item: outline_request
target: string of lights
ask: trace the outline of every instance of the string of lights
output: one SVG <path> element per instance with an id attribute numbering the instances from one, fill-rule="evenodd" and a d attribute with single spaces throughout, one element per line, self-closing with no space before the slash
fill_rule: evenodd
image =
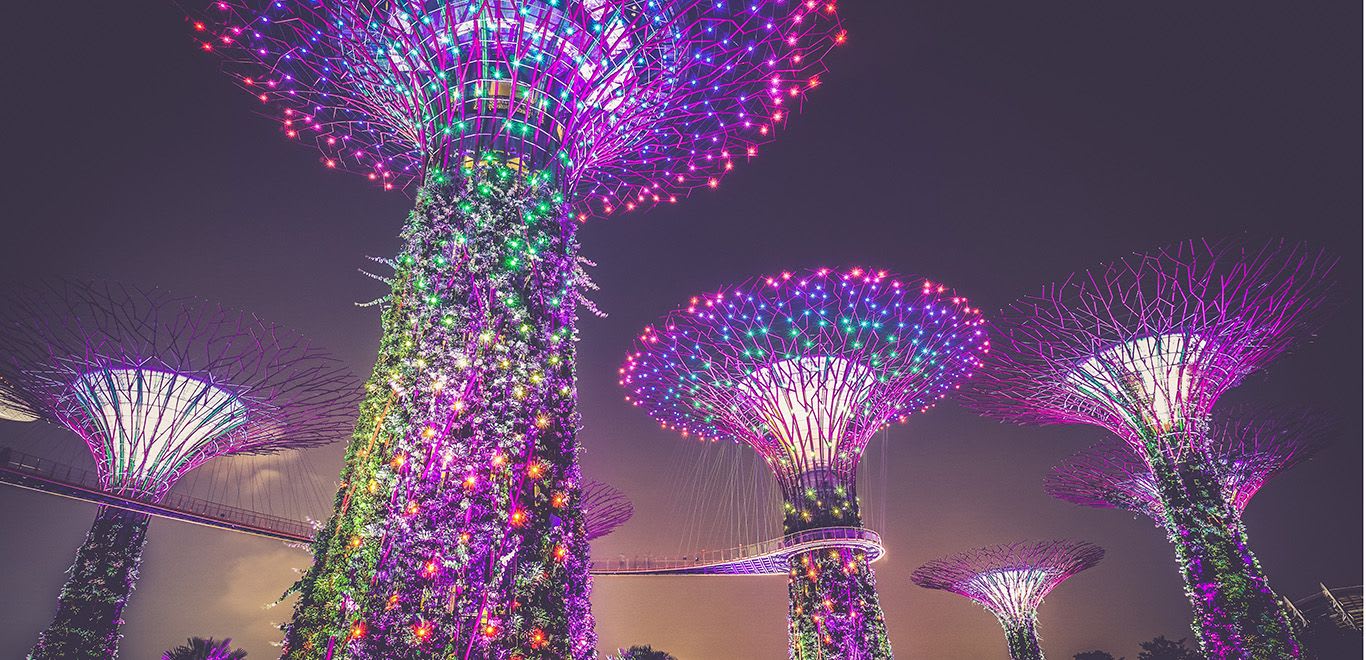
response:
<path id="1" fill-rule="evenodd" d="M 590 657 L 595 649 L 576 436 L 575 312 L 590 284 L 579 256 L 575 228 L 581 221 L 677 200 L 692 189 L 717 187 L 721 177 L 771 139 L 819 82 L 824 54 L 846 39 L 833 3 L 784 1 L 503 0 L 444 2 L 409 0 L 327 0 L 309 3 L 224 0 L 193 21 L 201 50 L 222 55 L 226 72 L 276 114 L 285 138 L 316 143 L 324 167 L 359 171 L 385 189 L 416 189 L 416 202 L 388 297 L 380 356 L 348 455 L 336 512 L 315 543 L 316 563 L 298 585 L 300 600 L 285 643 L 288 657 L 410 658 L 436 653 L 457 657 Z"/>
<path id="2" fill-rule="evenodd" d="M 1012 660 L 1043 660 L 1044 656 L 1038 641 L 1037 610 L 1051 591 L 1073 576 L 1098 564 L 1105 554 L 1103 549 L 1090 543 L 1054 540 L 1029 543 L 1025 542 L 981 548 L 932 561 L 918 568 L 912 575 L 912 581 L 921 587 L 947 591 L 974 600 L 996 616 L 1004 630 Z"/>
<path id="3" fill-rule="evenodd" d="M 858 464 L 872 435 L 890 423 L 928 409 L 949 394 L 980 365 L 987 346 L 979 310 L 941 284 L 858 268 L 842 271 L 824 268 L 761 278 L 690 300 L 688 305 L 643 330 L 619 372 L 630 403 L 646 410 L 661 426 L 701 440 L 726 440 L 747 444 L 766 460 L 782 487 L 786 535 L 830 527 L 862 527 L 855 485 Z M 859 548 L 835 546 L 789 557 L 790 639 L 792 657 L 888 658 L 892 654 L 867 555 Z"/>
<path id="4" fill-rule="evenodd" d="M 1117 435 L 1152 474 L 1163 513 L 1163 526 L 1172 544 L 1194 613 L 1194 626 L 1204 652 L 1212 658 L 1298 658 L 1303 654 L 1281 600 L 1272 592 L 1221 477 L 1210 431 L 1210 414 L 1221 395 L 1291 347 L 1297 339 L 1317 327 L 1323 319 L 1336 260 L 1321 251 L 1283 241 L 1257 245 L 1192 241 L 1119 260 L 1043 288 L 1039 295 L 1022 298 L 1003 313 L 993 368 L 985 370 L 970 398 L 983 412 L 1003 419 L 1031 423 L 1084 423 L 1103 427 Z"/>
<path id="5" fill-rule="evenodd" d="M 38 419 L 70 430 L 85 441 L 104 492 L 157 503 L 182 476 L 211 459 L 234 454 L 259 454 L 319 445 L 343 438 L 360 388 L 340 362 L 287 329 L 206 302 L 104 283 L 53 281 L 36 286 L 8 289 L 0 303 L 0 396 L 25 418 Z M 102 506 L 61 591 L 56 615 L 30 654 L 37 660 L 116 657 L 122 613 L 137 580 L 149 519 L 145 512 Z"/>

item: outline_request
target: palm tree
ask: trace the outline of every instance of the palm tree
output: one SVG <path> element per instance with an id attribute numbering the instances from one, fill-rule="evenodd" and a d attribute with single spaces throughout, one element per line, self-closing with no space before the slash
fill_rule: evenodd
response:
<path id="1" fill-rule="evenodd" d="M 218 642 L 211 638 L 192 637 L 187 640 L 187 644 L 179 646 L 165 652 L 162 656 L 162 660 L 241 660 L 246 657 L 247 652 L 240 649 L 231 649 L 231 640 L 226 638 Z"/>
<path id="2" fill-rule="evenodd" d="M 666 652 L 653 649 L 650 645 L 635 645 L 623 651 L 619 649 L 619 655 L 616 660 L 678 660 L 676 657 Z"/>
<path id="3" fill-rule="evenodd" d="M 1148 642 L 1144 642 L 1140 644 L 1142 650 L 1138 656 L 1138 660 L 1202 660 L 1203 656 L 1197 651 L 1188 647 L 1184 638 L 1174 641 L 1161 635 Z"/>

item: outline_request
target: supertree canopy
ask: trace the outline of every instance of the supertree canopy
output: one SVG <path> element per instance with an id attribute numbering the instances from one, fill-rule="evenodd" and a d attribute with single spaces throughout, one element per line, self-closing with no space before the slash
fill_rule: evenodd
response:
<path id="1" fill-rule="evenodd" d="M 182 475 L 213 458 L 231 454 L 266 453 L 327 443 L 343 437 L 360 388 L 340 362 L 286 329 L 207 303 L 107 284 L 60 281 L 7 293 L 0 308 L 0 395 L 24 414 L 68 429 L 82 437 L 90 451 L 103 490 L 127 499 L 128 508 L 101 507 L 61 594 L 55 618 L 30 654 L 33 659 L 116 658 L 121 616 L 137 577 L 149 516 L 137 510 L 138 503 L 156 504 Z"/>
<path id="2" fill-rule="evenodd" d="M 807 90 L 819 85 L 824 53 L 846 39 L 832 2 L 765 0 L 750 2 L 686 0 L 320 0 L 315 2 L 215 1 L 195 25 L 204 50 L 225 53 L 228 73 L 246 90 L 277 109 L 285 136 L 317 143 L 325 167 L 355 169 L 387 188 L 442 180 L 491 157 L 518 171 L 548 170 L 580 219 L 677 199 L 691 189 L 715 185 L 737 160 L 752 157 L 799 106 Z"/>
<path id="3" fill-rule="evenodd" d="M 1256 493 L 1273 477 L 1309 459 L 1326 445 L 1331 427 L 1323 416 L 1306 412 L 1281 412 L 1239 407 L 1233 411 L 1222 410 L 1215 413 L 1210 429 L 1210 455 L 1227 499 L 1239 517 Z M 1121 509 L 1148 516 L 1162 526 L 1165 515 L 1156 480 L 1144 461 L 1126 448 L 1113 442 L 1101 442 L 1056 466 L 1045 480 L 1045 490 L 1053 497 L 1084 506 Z"/>
<path id="4" fill-rule="evenodd" d="M 629 520 L 634 512 L 633 505 L 623 492 L 613 486 L 602 482 L 588 481 L 584 487 L 582 497 L 582 507 L 585 520 L 587 539 L 591 541 L 609 534 Z"/>
<path id="5" fill-rule="evenodd" d="M 1012 660 L 1042 660 L 1044 655 L 1038 643 L 1037 610 L 1047 595 L 1060 584 L 1078 573 L 1097 565 L 1104 556 L 1104 549 L 1090 543 L 1055 540 L 1029 543 L 1025 542 L 981 548 L 929 562 L 912 573 L 912 580 L 921 587 L 948 591 L 973 600 L 995 615 L 1004 629 Z"/>
<path id="6" fill-rule="evenodd" d="M 845 39 L 832 2 L 699 0 L 227 0 L 212 3 L 194 24 L 203 49 L 225 55 L 229 75 L 278 113 L 285 137 L 317 143 L 325 167 L 359 170 L 386 189 L 416 184 L 416 208 L 410 217 L 386 309 L 380 354 L 343 474 L 335 516 L 315 541 L 315 565 L 299 583 L 300 600 L 285 643 L 287 656 L 390 658 L 446 655 L 587 657 L 594 653 L 587 553 L 576 452 L 575 313 L 587 280 L 578 258 L 577 221 L 675 200 L 694 187 L 709 187 L 776 133 L 819 80 L 825 52 Z"/>
<path id="7" fill-rule="evenodd" d="M 863 451 L 877 429 L 934 405 L 977 369 L 988 346 L 979 313 L 967 300 L 930 281 L 899 278 L 880 271 L 823 269 L 757 279 L 696 299 L 643 331 L 620 371 L 630 402 L 645 409 L 664 426 L 701 439 L 726 439 L 747 444 L 762 456 L 780 481 L 784 497 L 786 534 L 794 536 L 821 529 L 862 526 L 854 478 Z M 829 548 L 792 555 L 789 581 L 791 652 L 793 658 L 886 658 L 891 652 L 869 562 L 861 551 L 835 542 Z"/>
<path id="8" fill-rule="evenodd" d="M 1210 429 L 1210 413 L 1219 396 L 1290 347 L 1296 337 L 1317 327 L 1329 293 L 1334 259 L 1304 246 L 1275 242 L 1252 248 L 1233 242 L 1216 245 L 1193 241 L 1118 261 L 1051 286 L 1014 304 L 1003 316 L 996 366 L 986 371 L 972 398 L 981 409 L 1005 419 L 1038 423 L 1089 423 L 1112 430 L 1147 465 L 1155 480 L 1164 515 L 1163 525 L 1173 544 L 1195 614 L 1194 625 L 1205 653 L 1214 658 L 1300 658 L 1301 650 L 1279 599 L 1269 588 L 1233 504 L 1224 492 Z"/>

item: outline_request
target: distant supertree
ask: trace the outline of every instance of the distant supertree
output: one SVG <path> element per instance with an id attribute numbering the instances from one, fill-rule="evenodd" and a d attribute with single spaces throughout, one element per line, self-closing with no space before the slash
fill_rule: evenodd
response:
<path id="1" fill-rule="evenodd" d="M 10 291 L 0 298 L 0 395 L 25 414 L 71 430 L 84 439 L 94 461 L 101 488 L 128 501 L 128 508 L 101 507 L 61 592 L 57 612 L 30 655 L 34 660 L 116 658 L 122 614 L 137 577 L 149 519 L 136 505 L 158 502 L 179 478 L 210 459 L 231 454 L 267 453 L 328 443 L 343 438 L 360 391 L 358 386 L 340 362 L 286 329 L 207 303 L 113 285 L 59 281 Z"/>
<path id="2" fill-rule="evenodd" d="M 387 659 L 446 655 L 586 657 L 594 653 L 586 538 L 581 514 L 574 370 L 577 307 L 590 283 L 579 257 L 576 230 L 582 220 L 675 201 L 692 189 L 717 187 L 720 177 L 774 136 L 820 79 L 823 55 L 845 38 L 832 2 L 701 0 L 226 0 L 210 3 L 194 25 L 203 50 L 224 53 L 228 72 L 245 89 L 278 111 L 284 136 L 317 144 L 323 166 L 361 171 L 382 188 L 415 188 L 416 197 L 387 301 L 380 355 L 347 460 L 335 514 L 315 543 L 315 566 L 300 580 L 300 598 L 285 643 L 288 656 L 341 655 Z"/>
<path id="3" fill-rule="evenodd" d="M 1210 432 L 1210 455 L 1229 502 L 1240 517 L 1252 498 L 1270 478 L 1307 460 L 1325 446 L 1330 427 L 1323 416 L 1307 412 L 1288 412 L 1240 407 L 1231 412 L 1222 410 L 1214 415 Z M 1144 461 L 1125 446 L 1109 441 L 1099 443 L 1056 466 L 1045 480 L 1045 491 L 1056 498 L 1084 506 L 1121 509 L 1151 517 L 1161 527 L 1166 520 L 1156 480 Z"/>
<path id="4" fill-rule="evenodd" d="M 1282 603 L 1269 588 L 1260 566 L 1248 545 L 1244 528 L 1221 483 L 1209 426 L 1210 412 L 1221 395 L 1290 347 L 1297 336 L 1318 326 L 1335 260 L 1303 246 L 1276 242 L 1258 247 L 1193 241 L 1121 260 L 1044 288 L 1039 295 L 1020 300 L 1005 312 L 995 367 L 987 370 L 974 399 L 988 413 L 1010 420 L 1035 423 L 1085 423 L 1101 426 L 1121 437 L 1154 474 L 1168 532 L 1194 611 L 1194 624 L 1204 652 L 1213 658 L 1290 658 L 1302 655 Z"/>
<path id="5" fill-rule="evenodd" d="M 611 485 L 596 481 L 587 481 L 584 487 L 581 501 L 586 527 L 586 537 L 590 541 L 607 535 L 629 520 L 634 512 L 633 505 L 623 492 Z"/>
<path id="6" fill-rule="evenodd" d="M 1037 609 L 1052 590 L 1075 574 L 1095 566 L 1104 557 L 1104 549 L 1086 542 L 1054 541 L 1026 542 L 980 548 L 930 562 L 920 567 L 911 576 L 914 583 L 925 588 L 948 591 L 973 600 L 995 615 L 1004 629 L 1012 660 L 1042 660 L 1044 655 L 1039 645 L 1037 629 Z"/>
<path id="7" fill-rule="evenodd" d="M 899 278 L 877 271 L 824 269 L 757 279 L 696 299 L 644 331 L 621 369 L 621 381 L 632 404 L 645 408 L 661 425 L 701 439 L 726 439 L 747 444 L 762 456 L 779 479 L 785 502 L 785 531 L 789 536 L 823 529 L 862 527 L 854 477 L 865 447 L 875 432 L 889 423 L 927 409 L 974 372 L 987 346 L 978 311 L 967 300 L 930 281 Z M 830 538 L 825 547 L 795 554 L 790 559 L 790 650 L 793 658 L 886 658 L 892 655 L 870 565 L 858 546 Z"/>

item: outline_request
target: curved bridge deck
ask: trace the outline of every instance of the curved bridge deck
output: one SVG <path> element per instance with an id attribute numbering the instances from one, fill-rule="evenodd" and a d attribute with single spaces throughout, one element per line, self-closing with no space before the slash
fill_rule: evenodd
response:
<path id="1" fill-rule="evenodd" d="M 880 537 L 875 531 L 856 527 L 830 527 L 805 531 L 762 542 L 721 551 L 703 552 L 693 556 L 662 558 L 651 557 L 594 562 L 591 573 L 595 575 L 786 575 L 789 570 L 789 561 L 792 556 L 811 551 L 834 548 L 851 548 L 864 551 L 871 562 L 879 560 L 885 553 Z"/>
<path id="2" fill-rule="evenodd" d="M 104 492 L 93 472 L 24 453 L 7 447 L 0 447 L 0 483 L 123 509 L 287 542 L 310 543 L 315 532 L 309 523 L 173 493 L 156 503 Z M 832 548 L 852 548 L 864 551 L 871 561 L 878 561 L 885 552 L 879 535 L 871 530 L 853 527 L 830 527 L 805 531 L 758 543 L 720 551 L 705 551 L 682 557 L 644 557 L 594 562 L 590 573 L 597 575 L 786 575 L 790 557 L 804 552 Z"/>
<path id="3" fill-rule="evenodd" d="M 158 503 L 102 491 L 97 475 L 90 471 L 56 462 L 0 446 L 0 483 L 151 515 L 245 533 L 288 542 L 310 543 L 314 534 L 312 526 L 307 523 L 187 496 L 171 492 Z"/>

